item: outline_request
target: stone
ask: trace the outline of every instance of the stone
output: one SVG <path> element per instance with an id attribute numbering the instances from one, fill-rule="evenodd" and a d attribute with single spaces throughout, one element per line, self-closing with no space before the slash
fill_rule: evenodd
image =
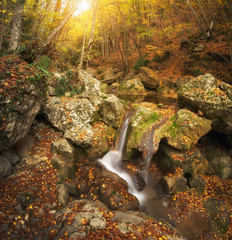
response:
<path id="1" fill-rule="evenodd" d="M 27 158 L 30 156 L 30 152 L 32 148 L 35 143 L 35 139 L 31 136 L 28 134 L 26 135 L 25 136 L 25 137 L 15 144 L 14 147 L 15 152 L 16 152 L 20 159 Z"/>
<path id="2" fill-rule="evenodd" d="M 147 93 L 144 86 L 139 78 L 133 78 L 135 79 L 125 80 L 120 83 L 120 84 L 118 89 L 120 94 L 124 94 L 122 93 L 129 94 L 144 94 L 146 95 Z"/>
<path id="3" fill-rule="evenodd" d="M 144 86 L 149 89 L 157 89 L 159 87 L 160 83 L 160 81 L 158 77 L 156 72 L 155 72 L 149 68 L 145 67 L 141 67 L 140 70 L 140 74 L 139 76 Z"/>
<path id="4" fill-rule="evenodd" d="M 174 195 L 175 194 L 179 192 L 182 192 L 187 190 L 188 188 L 187 183 L 187 179 L 182 176 L 165 176 L 161 178 L 160 183 L 162 188 L 166 194 Z"/>
<path id="5" fill-rule="evenodd" d="M 95 230 L 100 229 L 105 229 L 106 227 L 106 220 L 104 219 L 94 218 L 90 220 L 90 228 L 97 229 Z"/>
<path id="6" fill-rule="evenodd" d="M 19 157 L 15 151 L 13 150 L 15 149 L 11 149 L 3 151 L 2 150 L 1 154 L 8 159 L 13 166 L 18 163 L 20 159 L 19 158 Z"/>
<path id="7" fill-rule="evenodd" d="M 207 210 L 209 218 L 209 221 L 214 232 L 218 232 L 217 231 L 221 234 L 225 234 L 227 232 L 230 222 L 231 210 L 229 205 L 225 202 L 219 199 L 207 198 L 203 203 L 204 208 Z"/>
<path id="8" fill-rule="evenodd" d="M 74 146 L 68 142 L 65 138 L 61 138 L 54 141 L 51 144 L 51 152 L 61 156 L 69 162 L 72 163 L 74 160 Z"/>
<path id="9" fill-rule="evenodd" d="M 193 176 L 191 176 L 188 180 L 188 184 L 191 188 L 195 188 L 196 189 L 198 193 L 202 194 L 204 190 L 206 183 L 206 182 L 201 176 L 197 175 Z"/>
<path id="10" fill-rule="evenodd" d="M 193 147 L 189 150 L 179 150 L 172 147 L 164 143 L 162 143 L 159 148 L 158 155 L 158 159 L 157 164 L 162 171 L 166 173 L 173 172 L 179 168 L 182 169 L 184 174 L 196 175 L 200 174 L 204 174 L 207 172 L 208 168 L 208 163 L 206 159 L 205 159 L 198 148 L 194 147 Z"/>
<path id="11" fill-rule="evenodd" d="M 204 152 L 203 153 L 206 158 L 208 161 L 209 165 L 209 169 L 208 173 L 210 174 L 214 174 L 224 179 L 232 179 L 232 158 L 230 154 L 224 149 L 224 151 L 219 148 L 216 148 L 212 146 L 207 146 L 209 147 L 206 147 Z"/>
<path id="12" fill-rule="evenodd" d="M 189 82 L 182 86 L 178 92 L 178 104 L 183 107 L 188 107 L 186 108 L 192 109 L 197 112 L 199 110 L 203 113 L 206 118 L 212 120 L 212 129 L 226 134 L 232 134 L 232 86 L 223 82 L 221 82 L 216 79 L 210 74 L 205 74 L 192 79 Z"/>
<path id="13" fill-rule="evenodd" d="M 25 137 L 29 130 L 36 116 L 40 110 L 41 106 L 41 101 L 38 97 L 37 93 L 32 93 L 32 90 L 26 89 L 24 94 L 21 100 L 17 100 L 13 105 L 15 110 L 11 110 L 12 105 L 8 101 L 0 106 L 0 113 L 9 112 L 9 113 L 6 117 L 6 127 L 0 130 L 0 151 L 7 150 L 11 148 L 18 142 Z"/>
<path id="14" fill-rule="evenodd" d="M 200 117 L 196 114 L 188 110 L 184 109 L 180 109 L 175 116 L 173 116 L 171 120 L 171 124 L 166 130 L 165 137 L 169 145 L 175 148 L 188 150 L 192 147 L 195 146 L 199 139 L 206 134 L 211 130 L 211 121 L 207 119 Z"/>
<path id="15" fill-rule="evenodd" d="M 101 118 L 106 125 L 118 128 L 121 125 L 123 116 L 124 114 L 124 109 L 123 105 L 120 100 L 120 99 L 113 95 L 108 95 L 108 97 L 104 99 L 103 99 L 99 105 L 99 112 L 101 116 Z"/>
<path id="16" fill-rule="evenodd" d="M 0 156 L 0 179 L 1 179 L 10 175 L 12 171 L 12 166 L 10 161 L 5 157 L 1 155 Z"/>
<path id="17" fill-rule="evenodd" d="M 203 45 L 200 45 L 196 46 L 193 50 L 193 52 L 202 52 L 204 48 Z"/>
<path id="18" fill-rule="evenodd" d="M 78 77 L 81 83 L 84 87 L 84 91 L 81 94 L 82 97 L 88 98 L 93 105 L 96 106 L 100 103 L 102 95 L 100 84 L 100 81 L 99 81 L 86 72 L 87 71 L 80 70 L 78 74 Z"/>
<path id="19" fill-rule="evenodd" d="M 68 187 L 64 184 L 58 184 L 57 187 L 57 198 L 58 202 L 62 204 L 64 206 L 66 206 L 69 201 L 69 192 Z"/>

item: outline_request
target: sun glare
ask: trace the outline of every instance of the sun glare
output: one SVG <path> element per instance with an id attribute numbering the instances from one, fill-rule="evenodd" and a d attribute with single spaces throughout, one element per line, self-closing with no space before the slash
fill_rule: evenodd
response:
<path id="1" fill-rule="evenodd" d="M 90 4 L 88 0 L 82 0 L 78 7 L 77 11 L 73 14 L 76 16 L 77 16 L 81 14 L 83 12 L 90 9 L 91 5 L 90 7 Z"/>

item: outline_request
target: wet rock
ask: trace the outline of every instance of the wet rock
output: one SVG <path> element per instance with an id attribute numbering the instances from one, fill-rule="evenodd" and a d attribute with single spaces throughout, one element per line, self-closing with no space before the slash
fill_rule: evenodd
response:
<path id="1" fill-rule="evenodd" d="M 186 178 L 185 178 L 182 176 L 165 176 L 161 178 L 160 183 L 162 188 L 166 194 L 170 194 L 170 195 L 185 191 L 188 189 L 187 182 Z"/>
<path id="2" fill-rule="evenodd" d="M 177 112 L 177 113 L 171 120 L 171 125 L 166 129 L 165 136 L 166 140 L 167 138 L 167 143 L 171 146 L 178 149 L 184 149 L 188 150 L 192 147 L 197 143 L 199 139 L 211 130 L 211 121 L 200 117 L 189 110 L 182 109 Z"/>
<path id="3" fill-rule="evenodd" d="M 191 148 L 191 150 L 178 150 L 166 144 L 162 143 L 159 148 L 158 155 L 158 159 L 157 163 L 159 167 L 162 171 L 166 173 L 173 172 L 178 168 L 182 169 L 184 174 L 188 174 L 193 175 L 202 174 L 206 173 L 206 172 L 208 168 L 208 164 L 207 160 L 203 157 L 200 151 L 195 147 Z"/>
<path id="4" fill-rule="evenodd" d="M 0 153 L 9 160 L 12 165 L 14 165 L 18 163 L 19 161 L 19 157 L 15 151 L 13 150 L 15 149 L 11 149 L 3 151 Z"/>
<path id="5" fill-rule="evenodd" d="M 0 156 L 0 179 L 6 177 L 10 175 L 12 171 L 12 166 L 10 161 L 5 157 L 1 155 Z"/>
<path id="6" fill-rule="evenodd" d="M 147 131 L 150 132 L 150 128 L 151 126 L 160 122 L 162 118 L 162 115 L 157 111 L 156 110 L 156 106 L 153 104 L 149 104 L 143 103 L 135 106 L 136 110 L 130 121 L 131 121 L 131 127 L 132 127 L 130 136 L 128 141 L 127 148 L 127 154 L 130 155 L 132 150 L 143 146 L 144 144 L 143 134 Z M 157 137 L 156 145 L 158 145 L 159 141 L 160 141 L 161 137 Z"/>
<path id="7" fill-rule="evenodd" d="M 140 79 L 141 79 L 143 84 L 146 88 L 153 89 L 157 89 L 159 87 L 160 83 L 159 79 L 158 78 L 157 73 L 150 69 L 146 67 L 142 67 L 141 69 L 140 67 Z"/>
<path id="8" fill-rule="evenodd" d="M 196 111 L 201 110 L 205 117 L 212 120 L 212 129 L 227 134 L 232 134 L 232 86 L 228 84 L 219 81 L 209 74 L 206 74 L 192 79 L 187 83 L 181 87 L 178 93 L 178 103 L 182 106 L 190 108 Z"/>
<path id="9" fill-rule="evenodd" d="M 230 221 L 231 211 L 229 205 L 225 202 L 221 200 L 218 199 L 208 198 L 203 204 L 204 207 L 207 211 L 209 215 L 209 219 L 212 226 L 211 226 L 214 232 L 219 232 L 219 234 L 224 234 L 227 232 L 229 225 Z"/>
<path id="10" fill-rule="evenodd" d="M 203 154 L 204 154 L 209 163 L 209 169 L 208 173 L 217 175 L 218 176 L 224 179 L 232 179 L 232 156 L 228 153 L 226 149 L 222 150 L 220 148 L 216 148 L 212 146 L 208 146 L 205 150 Z"/>
<path id="11" fill-rule="evenodd" d="M 18 155 L 20 159 L 27 158 L 31 155 L 29 154 L 32 148 L 35 143 L 35 139 L 31 136 L 28 133 L 26 136 L 14 145 L 14 149 L 17 154 Z"/>
<path id="12" fill-rule="evenodd" d="M 129 94 L 138 94 L 143 95 L 141 94 L 146 94 L 146 91 L 144 86 L 139 78 L 133 78 L 135 79 L 126 80 L 121 82 L 119 86 L 119 87 L 118 91 L 119 89 L 120 94 L 124 93 Z"/>
<path id="13" fill-rule="evenodd" d="M 106 175 L 108 174 L 102 175 L 98 178 L 98 189 L 99 187 L 98 195 L 100 200 L 104 203 L 111 209 L 122 209 L 127 210 L 136 209 L 139 207 L 139 203 L 137 198 L 133 195 L 128 192 L 128 186 L 125 180 L 122 179 L 116 174 L 109 172 L 111 176 Z M 118 179 L 119 181 L 116 180 Z"/>
<path id="14" fill-rule="evenodd" d="M 104 99 L 103 99 L 99 105 L 99 112 L 103 121 L 109 126 L 116 127 L 116 128 L 120 126 L 124 113 L 124 108 L 120 100 L 120 99 L 113 95 L 108 95 L 108 97 Z"/>
<path id="15" fill-rule="evenodd" d="M 58 202 L 59 202 L 64 206 L 66 206 L 67 202 L 68 204 L 69 198 L 69 192 L 68 187 L 64 184 L 60 184 L 58 185 L 57 186 L 57 198 Z"/>
<path id="16" fill-rule="evenodd" d="M 74 146 L 67 141 L 66 139 L 62 138 L 61 138 L 57 140 L 52 142 L 51 145 L 51 152 L 56 154 L 60 155 L 69 162 L 72 163 L 74 160 Z"/>

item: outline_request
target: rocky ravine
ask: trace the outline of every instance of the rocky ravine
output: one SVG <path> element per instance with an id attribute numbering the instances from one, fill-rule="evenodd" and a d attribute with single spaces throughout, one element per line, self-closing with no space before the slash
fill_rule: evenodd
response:
<path id="1" fill-rule="evenodd" d="M 2 181 L 1 195 L 2 199 L 1 217 L 3 221 L 1 234 L 3 239 L 16 239 L 20 236 L 25 236 L 29 239 L 72 239 L 87 239 L 104 237 L 108 239 L 185 239 L 178 231 L 165 221 L 154 219 L 138 211 L 138 201 L 127 192 L 127 184 L 117 176 L 106 171 L 101 166 L 89 162 L 103 155 L 110 149 L 112 137 L 120 126 L 125 110 L 122 102 L 113 95 L 107 95 L 101 92 L 99 82 L 82 71 L 78 74 L 85 87 L 85 92 L 73 98 L 48 97 L 42 111 L 53 128 L 36 123 L 30 128 L 37 140 L 32 149 L 31 153 L 23 156 L 21 161 L 14 168 L 15 173 Z M 202 236 L 209 238 L 213 236 L 224 237 L 230 237 L 231 189 L 230 170 L 222 173 L 225 180 L 205 175 L 208 171 L 208 162 L 212 157 L 206 152 L 205 157 L 195 146 L 199 139 L 211 130 L 211 120 L 206 119 L 186 109 L 176 110 L 165 106 L 161 107 L 150 103 L 134 104 L 135 113 L 131 121 L 131 133 L 128 143 L 127 155 L 133 157 L 136 152 L 141 152 L 144 160 L 149 155 L 154 155 L 162 144 L 157 154 L 158 158 L 157 163 L 165 175 L 159 180 L 165 192 L 172 195 L 169 216 L 189 240 L 194 233 L 196 238 Z M 227 168 L 230 169 L 230 157 L 226 155 L 225 159 Z M 221 177 L 221 172 L 215 171 L 212 162 L 211 174 L 217 174 Z M 195 226 L 195 231 L 191 230 L 193 225 L 200 221 L 203 227 Z M 140 168 L 136 165 L 131 174 L 138 172 Z M 10 175 L 12 168 L 3 176 Z M 13 156 L 18 155 L 10 148 Z M 187 218 L 187 226 L 182 223 Z M 213 191 L 216 184 L 217 194 Z M 128 164 L 128 170 L 134 167 Z M 217 218 L 223 212 L 223 218 Z M 152 168 L 155 174 L 158 169 Z M 211 208 L 214 204 L 218 208 Z"/>

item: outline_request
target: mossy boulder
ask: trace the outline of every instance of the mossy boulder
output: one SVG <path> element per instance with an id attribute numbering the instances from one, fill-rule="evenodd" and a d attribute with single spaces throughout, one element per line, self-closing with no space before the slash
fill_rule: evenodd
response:
<path id="1" fill-rule="evenodd" d="M 131 119 L 131 132 L 127 146 L 127 154 L 129 155 L 131 154 L 133 149 L 137 149 L 144 150 L 142 149 L 143 141 L 143 137 L 146 131 L 149 131 L 150 127 L 151 129 L 154 124 L 156 124 L 161 121 L 162 117 L 160 113 L 156 111 L 156 105 L 147 103 L 143 103 L 139 105 L 135 105 L 136 111 L 132 118 Z M 160 139 L 159 137 L 156 142 L 159 143 Z M 152 135 L 153 137 L 153 132 Z"/>
<path id="2" fill-rule="evenodd" d="M 181 87 L 178 93 L 178 102 L 181 106 L 189 108 L 198 111 L 200 110 L 204 115 L 207 118 L 212 120 L 212 129 L 227 134 L 232 134 L 232 86 L 223 82 L 221 82 L 216 79 L 210 74 L 205 74 L 192 79 L 187 83 Z"/>
<path id="3" fill-rule="evenodd" d="M 174 172 L 178 169 L 176 168 L 180 168 L 182 169 L 184 174 L 195 175 L 200 174 L 204 174 L 207 170 L 208 164 L 207 160 L 203 157 L 200 151 L 195 147 L 194 147 L 190 150 L 178 150 L 166 144 L 160 144 L 160 146 L 158 154 L 159 158 L 157 163 L 162 170 L 166 173 L 170 172 Z"/>
<path id="4" fill-rule="evenodd" d="M 143 152 L 143 157 L 150 155 L 151 158 L 158 149 L 159 147 L 159 142 L 163 139 L 171 146 L 177 149 L 189 150 L 191 147 L 195 146 L 199 139 L 204 135 L 210 131 L 211 127 L 211 121 L 200 117 L 194 113 L 188 110 L 182 109 L 175 113 L 174 109 L 170 107 L 159 108 L 157 105 L 151 103 L 147 103 L 143 102 L 145 103 L 133 105 L 136 109 L 135 113 L 131 119 L 131 132 L 128 143 L 127 148 L 127 155 L 130 156 L 133 152 L 133 148 Z"/>
<path id="5" fill-rule="evenodd" d="M 183 149 L 188 150 L 197 143 L 199 139 L 211 130 L 211 120 L 210 120 L 200 117 L 194 113 L 188 110 L 182 109 L 181 109 L 171 119 L 171 123 L 165 130 L 165 131 L 164 135 L 169 145 L 177 149 Z"/>
<path id="6" fill-rule="evenodd" d="M 119 93 L 122 94 L 124 93 L 129 94 L 146 94 L 146 91 L 144 86 L 139 78 L 134 78 L 134 79 L 122 81 L 120 85 L 119 86 Z"/>

